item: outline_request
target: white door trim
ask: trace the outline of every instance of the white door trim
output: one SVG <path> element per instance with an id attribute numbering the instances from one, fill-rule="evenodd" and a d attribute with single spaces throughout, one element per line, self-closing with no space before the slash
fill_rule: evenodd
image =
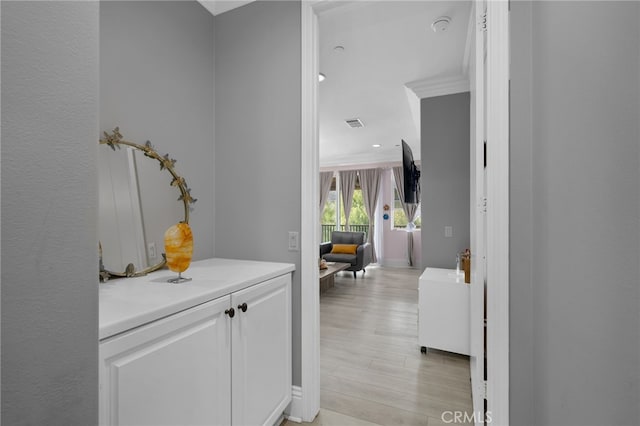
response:
<path id="1" fill-rule="evenodd" d="M 485 247 L 486 216 L 484 206 L 486 184 L 484 162 L 485 118 L 485 96 L 486 90 L 484 77 L 485 71 L 485 33 L 482 26 L 485 10 L 485 0 L 474 0 L 470 17 L 472 39 L 470 59 L 471 117 L 472 140 L 470 158 L 471 193 L 470 202 L 470 240 L 472 259 L 470 298 L 470 364 L 474 413 L 484 413 L 485 389 L 485 324 L 485 262 L 486 256 Z M 484 425 L 484 417 L 476 414 L 475 421 L 476 426 Z"/>
<path id="2" fill-rule="evenodd" d="M 487 276 L 487 389 L 488 409 L 493 425 L 509 425 L 509 9 L 508 1 L 487 1 L 487 101 Z"/>
<path id="3" fill-rule="evenodd" d="M 318 47 L 318 21 L 312 4 L 316 2 L 301 1 L 301 121 L 301 295 L 301 384 L 300 389 L 301 417 L 302 421 L 311 422 L 319 412 L 320 406 L 320 331 L 318 275 L 319 234 L 319 159 L 318 122 Z"/>

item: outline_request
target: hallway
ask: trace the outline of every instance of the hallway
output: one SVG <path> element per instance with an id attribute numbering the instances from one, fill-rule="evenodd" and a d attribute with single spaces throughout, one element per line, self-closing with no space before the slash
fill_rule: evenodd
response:
<path id="1" fill-rule="evenodd" d="M 473 414 L 468 357 L 430 349 L 426 355 L 421 354 L 417 339 L 418 292 L 417 285 L 420 271 L 416 269 L 369 267 L 363 279 L 361 271 L 355 280 L 350 272 L 337 273 L 335 286 L 322 293 L 320 300 L 321 334 L 321 411 L 315 423 L 325 425 L 345 424 L 364 425 L 369 424 L 392 425 L 440 425 L 452 419 L 452 412 L 460 411 Z"/>

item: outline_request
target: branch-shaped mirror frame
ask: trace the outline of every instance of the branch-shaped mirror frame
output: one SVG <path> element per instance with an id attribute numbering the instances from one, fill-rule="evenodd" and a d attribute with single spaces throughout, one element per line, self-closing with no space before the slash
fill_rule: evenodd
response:
<path id="1" fill-rule="evenodd" d="M 181 194 L 177 200 L 184 204 L 184 218 L 181 222 L 189 224 L 189 214 L 192 209 L 192 205 L 198 200 L 191 196 L 191 190 L 187 185 L 186 180 L 182 177 L 178 175 L 174 168 L 176 160 L 171 158 L 168 153 L 162 156 L 157 152 L 149 141 L 142 145 L 124 140 L 117 126 L 112 133 L 104 132 L 104 138 L 99 140 L 99 144 L 109 146 L 112 150 L 121 149 L 121 146 L 129 146 L 142 152 L 147 157 L 157 160 L 160 165 L 160 170 L 167 170 L 173 178 L 170 185 L 178 188 Z M 100 265 L 99 277 L 100 281 L 105 282 L 112 278 L 138 277 L 163 268 L 166 264 L 166 257 L 163 252 L 161 261 L 140 271 L 135 271 L 135 266 L 131 263 L 128 264 L 124 272 L 115 272 L 104 269 L 101 260 Z"/>

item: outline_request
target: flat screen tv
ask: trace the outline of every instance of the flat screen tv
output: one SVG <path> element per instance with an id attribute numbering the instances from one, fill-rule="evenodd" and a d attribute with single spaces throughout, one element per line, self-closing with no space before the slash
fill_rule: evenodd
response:
<path id="1" fill-rule="evenodd" d="M 418 204 L 420 201 L 420 172 L 415 164 L 411 149 L 407 143 L 402 139 L 402 151 L 404 178 L 404 199 L 405 204 Z"/>

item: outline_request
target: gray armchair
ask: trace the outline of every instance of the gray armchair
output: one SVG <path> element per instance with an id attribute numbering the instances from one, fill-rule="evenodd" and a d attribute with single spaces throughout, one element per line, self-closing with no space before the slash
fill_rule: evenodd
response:
<path id="1" fill-rule="evenodd" d="M 332 231 L 331 242 L 322 243 L 320 246 L 320 257 L 329 262 L 351 263 L 351 266 L 345 270 L 353 271 L 354 279 L 356 276 L 356 271 L 362 270 L 364 275 L 366 266 L 370 264 L 372 259 L 372 249 L 371 244 L 366 242 L 365 236 L 365 232 Z M 334 244 L 357 244 L 358 246 L 355 254 L 331 253 Z"/>

